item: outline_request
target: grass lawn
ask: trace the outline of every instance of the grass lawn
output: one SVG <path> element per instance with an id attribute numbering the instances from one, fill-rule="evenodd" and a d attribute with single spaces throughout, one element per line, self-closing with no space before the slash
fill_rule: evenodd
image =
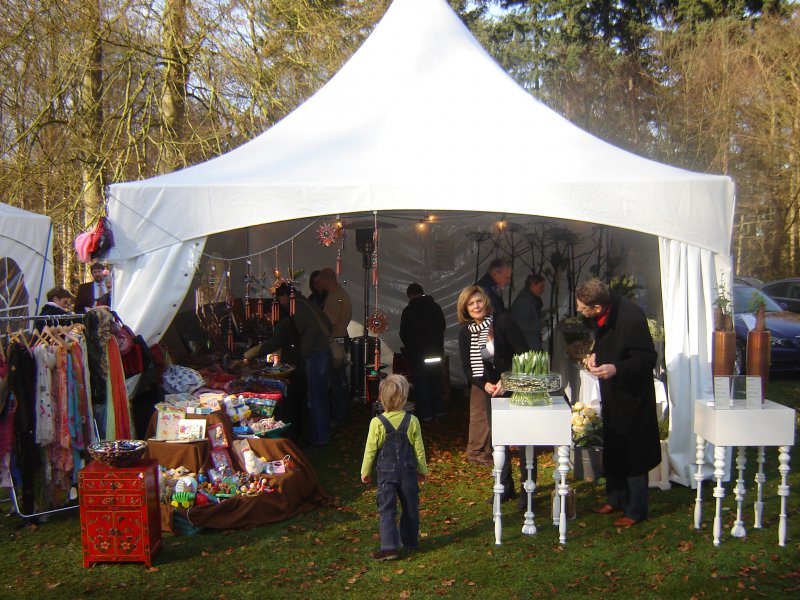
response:
<path id="1" fill-rule="evenodd" d="M 612 527 L 613 517 L 594 515 L 589 508 L 605 499 L 602 487 L 596 483 L 578 482 L 577 518 L 568 523 L 567 545 L 558 545 L 558 532 L 549 519 L 553 462 L 549 454 L 539 459 L 539 482 L 534 502 L 538 532 L 534 537 L 521 535 L 522 518 L 513 501 L 504 505 L 504 545 L 495 547 L 490 505 L 486 504 L 491 485 L 489 468 L 466 463 L 463 457 L 467 428 L 467 404 L 457 389 L 449 406 L 450 417 L 423 427 L 431 475 L 421 492 L 421 550 L 398 561 L 374 563 L 367 554 L 379 546 L 374 505 L 375 489 L 360 482 L 359 472 L 368 419 L 367 408 L 360 409 L 350 425 L 337 431 L 329 448 L 308 450 L 324 488 L 336 498 L 335 506 L 317 510 L 286 522 L 245 531 L 204 531 L 184 538 L 165 534 L 164 547 L 150 570 L 139 564 L 102 564 L 83 569 L 78 510 L 63 513 L 38 526 L 25 527 L 3 502 L 0 533 L 7 543 L 0 555 L 0 598 L 9 598 L 349 598 L 551 598 L 711 598 L 800 597 L 800 476 L 795 452 L 790 480 L 788 542 L 784 548 L 778 547 L 777 449 L 768 449 L 764 529 L 752 529 L 755 462 L 752 450 L 748 454 L 745 514 L 746 538 L 736 539 L 729 535 L 736 514 L 732 482 L 725 487 L 722 546 L 713 547 L 711 525 L 714 509 L 711 481 L 704 484 L 702 530 L 693 529 L 694 490 L 678 486 L 666 491 L 650 490 L 650 520 L 624 531 Z M 771 381 L 768 397 L 794 408 L 800 395 L 800 380 Z"/>

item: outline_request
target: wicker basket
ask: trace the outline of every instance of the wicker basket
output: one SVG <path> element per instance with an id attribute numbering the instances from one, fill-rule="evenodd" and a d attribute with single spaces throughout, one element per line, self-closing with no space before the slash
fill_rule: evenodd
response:
<path id="1" fill-rule="evenodd" d="M 146 442 L 139 440 L 116 440 L 95 443 L 88 446 L 88 451 L 92 458 L 108 466 L 118 468 L 129 466 L 139 461 L 143 456 L 147 448 Z"/>

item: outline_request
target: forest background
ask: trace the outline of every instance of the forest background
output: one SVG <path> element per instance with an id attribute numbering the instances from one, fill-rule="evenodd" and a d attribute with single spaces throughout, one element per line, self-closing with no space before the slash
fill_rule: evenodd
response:
<path id="1" fill-rule="evenodd" d="M 53 218 L 56 282 L 72 289 L 87 276 L 71 247 L 73 238 L 104 214 L 108 184 L 162 174 L 216 157 L 264 132 L 320 88 L 357 49 L 383 15 L 391 0 L 33 0 L 0 4 L 0 201 Z M 800 273 L 800 5 L 784 0 L 448 0 L 475 36 L 524 89 L 577 125 L 611 143 L 655 160 L 696 171 L 730 175 L 736 182 L 737 202 L 732 243 L 735 272 L 768 279 Z"/>

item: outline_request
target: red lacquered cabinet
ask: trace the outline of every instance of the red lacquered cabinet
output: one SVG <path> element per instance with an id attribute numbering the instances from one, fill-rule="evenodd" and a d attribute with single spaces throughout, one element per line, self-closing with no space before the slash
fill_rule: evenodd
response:
<path id="1" fill-rule="evenodd" d="M 158 461 L 145 459 L 133 466 L 116 468 L 94 461 L 79 472 L 78 480 L 82 542 L 85 568 L 96 562 L 144 562 L 146 566 L 151 567 L 153 557 L 162 545 L 158 484 Z"/>

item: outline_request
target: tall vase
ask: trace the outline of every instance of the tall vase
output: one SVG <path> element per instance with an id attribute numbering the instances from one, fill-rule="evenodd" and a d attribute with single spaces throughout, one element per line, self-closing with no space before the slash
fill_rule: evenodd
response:
<path id="1" fill-rule="evenodd" d="M 762 402 L 766 395 L 766 391 L 770 367 L 771 335 L 770 331 L 760 331 L 752 330 L 748 332 L 746 358 L 746 372 L 748 376 L 760 376 L 762 385 Z"/>
<path id="2" fill-rule="evenodd" d="M 714 331 L 712 341 L 712 372 L 713 376 L 720 376 L 733 375 L 736 355 L 736 340 L 734 331 Z"/>

